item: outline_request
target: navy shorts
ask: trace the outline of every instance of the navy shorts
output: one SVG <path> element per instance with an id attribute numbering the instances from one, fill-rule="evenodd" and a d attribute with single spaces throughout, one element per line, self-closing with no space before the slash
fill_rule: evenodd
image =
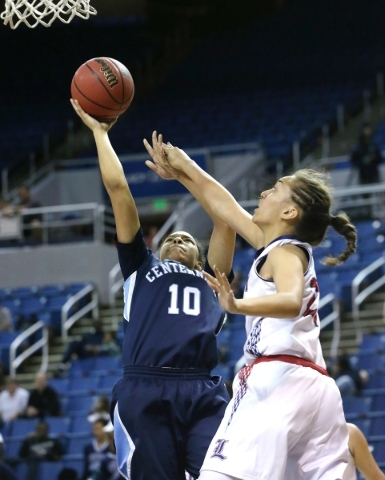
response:
<path id="1" fill-rule="evenodd" d="M 153 367 L 125 367 L 125 377 L 117 382 L 113 389 L 111 407 L 119 471 L 127 480 L 185 480 L 185 470 L 197 479 L 209 445 L 223 417 L 229 398 L 227 390 L 220 376 L 211 377 L 208 373 L 184 369 L 168 369 Z"/>

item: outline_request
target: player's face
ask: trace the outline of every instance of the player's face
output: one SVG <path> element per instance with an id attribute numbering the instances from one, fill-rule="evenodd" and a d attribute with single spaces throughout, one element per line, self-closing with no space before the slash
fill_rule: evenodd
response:
<path id="1" fill-rule="evenodd" d="M 268 190 L 263 191 L 260 196 L 259 207 L 255 211 L 252 219 L 254 223 L 259 224 L 273 223 L 276 219 L 280 218 L 282 213 L 291 201 L 291 197 L 290 182 L 293 177 L 284 177 L 279 179 L 273 187 Z"/>
<path id="2" fill-rule="evenodd" d="M 197 244 L 194 238 L 186 232 L 180 231 L 182 232 L 175 232 L 169 235 L 162 244 L 160 251 L 160 260 L 170 259 L 178 261 L 191 269 L 196 268 L 199 264 L 198 257 L 199 259 L 199 252 Z"/>

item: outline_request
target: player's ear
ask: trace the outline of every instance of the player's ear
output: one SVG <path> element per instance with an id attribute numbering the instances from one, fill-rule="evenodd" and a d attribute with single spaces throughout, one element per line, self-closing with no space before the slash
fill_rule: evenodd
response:
<path id="1" fill-rule="evenodd" d="M 281 218 L 285 220 L 295 220 L 298 218 L 299 214 L 299 210 L 298 208 L 295 204 L 290 202 L 291 203 L 286 203 L 282 206 L 284 207 L 281 213 Z"/>
<path id="2" fill-rule="evenodd" d="M 195 266 L 194 269 L 201 271 L 203 269 L 202 262 L 200 261 L 198 261 Z"/>

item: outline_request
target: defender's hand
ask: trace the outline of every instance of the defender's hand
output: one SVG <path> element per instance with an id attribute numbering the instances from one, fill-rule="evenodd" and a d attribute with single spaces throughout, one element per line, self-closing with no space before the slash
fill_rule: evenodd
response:
<path id="1" fill-rule="evenodd" d="M 217 292 L 219 302 L 224 309 L 230 313 L 237 314 L 237 299 L 236 299 L 226 276 L 224 273 L 221 274 L 217 267 L 213 265 L 213 270 L 215 274 L 215 277 L 205 272 L 202 272 L 207 280 L 208 284 L 213 290 Z"/>

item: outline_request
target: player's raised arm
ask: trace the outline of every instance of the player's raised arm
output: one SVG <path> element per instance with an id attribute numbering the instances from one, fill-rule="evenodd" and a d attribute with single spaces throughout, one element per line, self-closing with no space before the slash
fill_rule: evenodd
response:
<path id="1" fill-rule="evenodd" d="M 164 152 L 166 153 L 169 166 L 174 168 L 179 171 L 184 173 L 184 175 L 175 176 L 190 192 L 202 206 L 213 220 L 221 220 L 238 233 L 255 248 L 260 248 L 263 244 L 263 236 L 259 227 L 252 222 L 252 216 L 240 206 L 230 192 L 197 165 L 183 150 L 169 145 L 163 145 Z M 157 160 L 153 157 L 154 163 L 147 161 L 146 164 L 155 171 L 160 168 L 167 169 L 161 159 L 157 165 Z"/>
<path id="2" fill-rule="evenodd" d="M 130 243 L 134 238 L 140 226 L 139 219 L 135 203 L 131 193 L 121 164 L 111 144 L 107 133 L 113 124 L 100 123 L 82 110 L 76 100 L 71 100 L 72 106 L 76 112 L 83 121 L 93 132 L 98 152 L 99 164 L 103 182 L 111 201 L 114 213 L 118 240 L 123 243 Z"/>
<path id="3" fill-rule="evenodd" d="M 269 273 L 268 277 L 269 281 L 273 281 L 278 292 L 272 294 L 255 297 L 238 299 L 234 298 L 228 281 L 218 269 L 214 269 L 215 277 L 205 274 L 209 284 L 219 295 L 219 300 L 223 308 L 230 313 L 264 317 L 287 318 L 292 318 L 297 317 L 300 313 L 302 305 L 302 298 L 304 287 L 303 275 L 307 265 L 307 260 L 304 252 L 297 248 L 290 245 L 276 248 L 270 252 L 266 261 L 266 265 Z"/>

